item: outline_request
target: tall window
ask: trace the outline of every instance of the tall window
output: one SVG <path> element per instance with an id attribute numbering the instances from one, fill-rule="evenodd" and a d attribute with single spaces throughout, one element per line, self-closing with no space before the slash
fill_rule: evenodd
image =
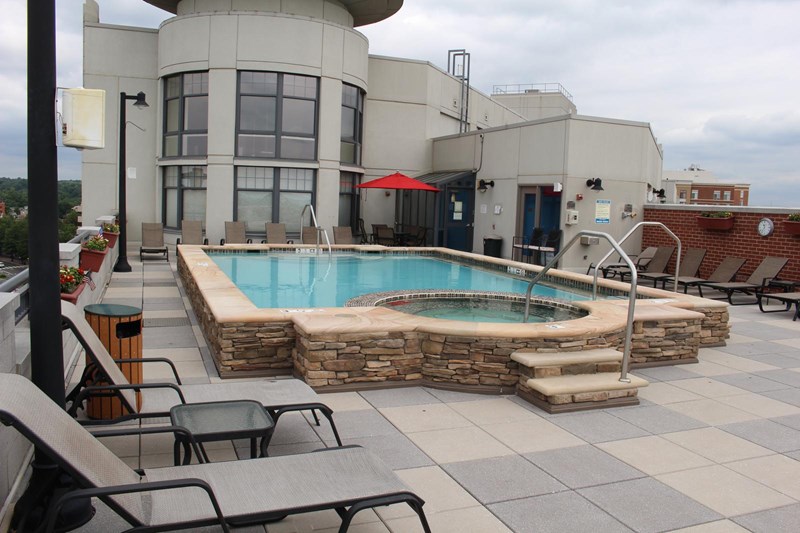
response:
<path id="1" fill-rule="evenodd" d="M 236 220 L 244 221 L 248 231 L 260 233 L 264 231 L 266 222 L 280 222 L 285 224 L 287 231 L 300 233 L 300 216 L 305 205 L 314 203 L 314 191 L 315 171 L 311 169 L 269 168 L 261 167 L 236 167 Z"/>
<path id="2" fill-rule="evenodd" d="M 339 213 L 338 226 L 348 226 L 353 229 L 357 229 L 358 209 L 358 196 L 356 186 L 359 182 L 359 175 L 348 172 L 340 172 Z"/>
<path id="3" fill-rule="evenodd" d="M 723 199 L 726 201 L 731 201 L 731 191 L 723 191 Z"/>
<path id="4" fill-rule="evenodd" d="M 203 72 L 179 74 L 165 78 L 164 102 L 163 147 L 163 157 L 169 157 L 205 157 L 207 153 L 208 111 L 208 72 Z"/>
<path id="5" fill-rule="evenodd" d="M 361 165 L 361 146 L 363 138 L 362 134 L 363 120 L 363 92 L 358 88 L 354 86 L 343 84 L 342 89 L 341 122 L 340 162 Z"/>
<path id="6" fill-rule="evenodd" d="M 181 220 L 200 220 L 205 222 L 206 215 L 207 166 L 171 166 L 163 168 L 163 222 L 166 227 L 179 229 Z"/>
<path id="7" fill-rule="evenodd" d="M 698 190 L 691 190 L 691 200 L 697 200 L 698 198 Z"/>
<path id="8" fill-rule="evenodd" d="M 312 160 L 316 158 L 318 82 L 317 78 L 305 76 L 265 72 L 241 71 L 239 75 L 239 102 L 237 126 L 237 156 L 244 157 L 279 159 Z"/>
<path id="9" fill-rule="evenodd" d="M 713 200 L 719 200 L 721 199 L 721 195 L 720 191 L 713 191 Z"/>

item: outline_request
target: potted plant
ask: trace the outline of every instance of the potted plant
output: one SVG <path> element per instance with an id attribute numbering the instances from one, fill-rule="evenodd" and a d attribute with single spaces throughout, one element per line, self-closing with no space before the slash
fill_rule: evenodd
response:
<path id="1" fill-rule="evenodd" d="M 83 290 L 85 282 L 88 278 L 83 268 L 61 265 L 59 272 L 61 299 L 68 301 L 75 304 Z"/>
<path id="2" fill-rule="evenodd" d="M 800 234 L 800 213 L 791 213 L 783 222 L 783 226 L 786 232 L 793 235 L 796 235 Z"/>
<path id="3" fill-rule="evenodd" d="M 88 271 L 99 272 L 108 250 L 108 240 L 100 235 L 94 235 L 85 242 L 81 249 L 80 256 L 80 267 Z"/>
<path id="4" fill-rule="evenodd" d="M 105 223 L 102 226 L 102 235 L 108 242 L 108 247 L 113 248 L 116 244 L 120 231 L 119 224 Z"/>
<path id="5" fill-rule="evenodd" d="M 715 230 L 729 230 L 733 228 L 734 222 L 734 217 L 733 213 L 726 211 L 710 211 L 708 212 L 703 212 L 698 216 L 696 218 L 698 226 L 704 229 Z"/>

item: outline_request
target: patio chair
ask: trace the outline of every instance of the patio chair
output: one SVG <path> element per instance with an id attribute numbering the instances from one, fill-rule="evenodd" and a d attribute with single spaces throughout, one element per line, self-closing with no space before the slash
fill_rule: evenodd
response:
<path id="1" fill-rule="evenodd" d="M 387 226 L 378 226 L 377 229 L 377 234 L 375 240 L 376 244 L 387 246 L 392 246 L 396 245 L 396 240 L 395 236 L 394 229 Z"/>
<path id="2" fill-rule="evenodd" d="M 702 287 L 706 287 L 718 290 L 724 292 L 730 305 L 738 305 L 753 304 L 757 303 L 757 299 L 753 301 L 734 303 L 731 296 L 738 291 L 748 295 L 761 290 L 767 286 L 771 280 L 775 279 L 788 262 L 788 258 L 780 257 L 765 257 L 756 269 L 745 282 L 723 282 L 705 281 L 698 284 L 699 291 L 702 297 Z"/>
<path id="3" fill-rule="evenodd" d="M 183 385 L 174 366 L 170 360 L 163 358 L 125 359 L 124 362 L 161 363 L 171 367 L 176 383 L 161 383 L 131 384 L 120 369 L 77 307 L 69 302 L 61 301 L 61 313 L 63 324 L 73 332 L 91 361 L 87 366 L 77 385 L 67 396 L 70 413 L 75 417 L 85 398 L 112 394 L 120 400 L 128 414 L 113 421 L 117 422 L 131 419 L 169 417 L 170 408 L 177 404 L 217 401 L 252 400 L 260 402 L 274 419 L 276 426 L 281 415 L 293 411 L 311 411 L 318 425 L 317 410 L 328 419 L 338 446 L 342 444 L 329 407 L 320 402 L 319 395 L 309 386 L 299 379 L 284 379 L 231 383 Z M 141 392 L 142 398 L 138 404 L 135 392 Z M 98 423 L 86 420 L 86 424 Z"/>
<path id="4" fill-rule="evenodd" d="M 665 269 L 675 250 L 675 246 L 663 246 L 657 248 L 656 252 L 646 265 L 641 271 L 641 273 L 654 272 L 663 272 Z M 625 268 L 617 271 L 621 281 L 625 282 L 627 277 L 631 276 L 629 269 Z"/>
<path id="5" fill-rule="evenodd" d="M 702 290 L 699 283 L 710 282 L 727 282 L 732 280 L 745 263 L 746 259 L 735 257 L 726 257 L 707 278 L 702 278 L 682 275 L 678 277 L 678 285 L 684 287 L 684 293 L 687 293 L 689 287 L 697 287 L 702 297 Z M 674 275 L 662 280 L 663 285 L 674 281 Z"/>
<path id="6" fill-rule="evenodd" d="M 562 233 L 562 229 L 551 229 L 548 233 L 543 246 L 538 251 L 537 264 L 544 265 L 551 260 L 547 258 L 549 253 L 554 257 L 560 249 Z"/>
<path id="7" fill-rule="evenodd" d="M 428 228 L 421 226 L 416 226 L 413 232 L 409 230 L 409 234 L 406 240 L 407 245 L 416 247 L 421 246 L 425 246 L 426 244 Z"/>
<path id="8" fill-rule="evenodd" d="M 353 244 L 353 240 L 352 229 L 348 226 L 340 227 L 342 226 L 334 226 L 333 229 L 334 239 L 334 243 L 340 245 L 344 244 L 346 245 Z"/>
<path id="9" fill-rule="evenodd" d="M 684 257 L 680 263 L 680 269 L 679 276 L 695 276 L 706 254 L 706 249 L 693 249 L 688 249 Z M 674 280 L 675 274 L 663 272 L 651 272 L 648 270 L 639 274 L 639 279 L 644 280 L 644 279 L 653 281 L 653 287 L 657 287 L 657 282 L 669 279 Z M 661 287 L 665 288 L 666 284 Z"/>
<path id="10" fill-rule="evenodd" d="M 302 244 L 311 244 L 316 245 L 318 242 L 318 231 L 316 227 L 312 226 L 303 226 L 301 234 Z M 323 244 L 324 242 L 320 236 L 319 244 Z"/>
<path id="11" fill-rule="evenodd" d="M 145 253 L 150 254 L 163 254 L 165 260 L 169 261 L 169 251 L 164 242 L 163 227 L 163 223 L 154 223 L 142 222 L 142 242 L 140 248 L 140 261 Z"/>
<path id="12" fill-rule="evenodd" d="M 638 255 L 634 254 L 630 254 L 629 256 L 633 261 L 638 271 L 643 270 L 652 259 L 658 249 L 657 247 L 648 247 Z M 601 272 L 604 278 L 613 278 L 621 272 L 628 273 L 629 270 L 626 264 L 622 262 L 621 257 L 617 263 L 608 264 L 601 267 Z M 587 274 L 591 271 L 594 266 L 590 264 Z"/>
<path id="13" fill-rule="evenodd" d="M 246 227 L 244 221 L 225 221 L 225 238 L 220 241 L 220 245 L 229 244 L 247 244 L 252 243 L 252 239 L 246 237 Z"/>
<path id="14" fill-rule="evenodd" d="M 527 258 L 529 259 L 525 262 L 530 262 L 530 257 L 534 256 L 534 252 L 538 253 L 539 249 L 542 245 L 544 234 L 542 229 L 537 227 L 533 229 L 528 243 L 524 243 L 524 236 L 514 236 L 512 240 L 512 256 L 520 258 L 515 260 L 521 261 Z"/>
<path id="15" fill-rule="evenodd" d="M 385 224 L 372 224 L 372 243 L 377 244 L 378 244 L 378 229 L 380 228 L 384 228 L 389 227 Z"/>
<path id="16" fill-rule="evenodd" d="M 176 243 L 178 245 L 184 244 L 189 245 L 208 245 L 208 239 L 203 237 L 202 221 L 198 220 L 183 220 L 181 224 L 181 236 Z"/>
<path id="17" fill-rule="evenodd" d="M 294 240 L 288 240 L 286 236 L 285 223 L 266 223 L 265 228 L 266 238 L 265 242 L 269 244 L 294 244 Z"/>
<path id="18" fill-rule="evenodd" d="M 361 510 L 399 503 L 407 503 L 416 513 L 425 532 L 430 532 L 423 509 L 424 501 L 413 493 L 388 466 L 368 451 L 358 446 L 335 448 L 300 454 L 245 460 L 137 470 L 131 468 L 54 403 L 30 381 L 16 374 L 0 374 L 0 423 L 13 427 L 53 461 L 78 487 L 51 503 L 45 518 L 50 529 L 63 506 L 76 499 L 98 498 L 136 530 L 155 531 L 190 529 L 217 524 L 227 533 L 231 526 L 263 524 L 290 515 L 329 509 L 335 509 L 341 518 L 340 532 L 346 532 L 354 516 Z M 139 432 L 128 429 L 102 432 L 101 437 Z"/>
<path id="19" fill-rule="evenodd" d="M 359 217 L 358 222 L 360 236 L 360 244 L 371 244 L 371 239 L 372 235 L 368 233 L 365 228 L 365 224 L 363 219 Z"/>

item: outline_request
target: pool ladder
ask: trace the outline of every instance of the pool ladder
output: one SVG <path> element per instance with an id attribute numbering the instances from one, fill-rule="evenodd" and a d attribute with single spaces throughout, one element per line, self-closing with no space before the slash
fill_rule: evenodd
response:
<path id="1" fill-rule="evenodd" d="M 316 254 L 320 254 L 320 235 L 322 235 L 327 246 L 328 254 L 330 260 L 332 257 L 332 250 L 328 235 L 326 230 L 318 224 L 313 206 L 310 204 L 306 204 L 301 213 L 300 229 L 301 239 L 302 239 L 305 215 L 307 211 L 310 211 L 311 221 L 316 231 Z"/>

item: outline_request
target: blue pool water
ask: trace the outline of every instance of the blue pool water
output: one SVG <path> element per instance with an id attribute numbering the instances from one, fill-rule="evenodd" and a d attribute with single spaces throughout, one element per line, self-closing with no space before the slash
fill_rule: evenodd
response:
<path id="1" fill-rule="evenodd" d="M 283 254 L 218 254 L 208 253 L 210 257 L 244 294 L 259 308 L 290 308 L 343 307 L 346 300 L 369 293 L 410 289 L 454 289 L 526 293 L 527 282 L 500 274 L 431 257 L 394 255 L 334 255 L 330 261 L 327 255 Z M 537 284 L 533 294 L 569 300 L 585 300 L 585 296 Z"/>

